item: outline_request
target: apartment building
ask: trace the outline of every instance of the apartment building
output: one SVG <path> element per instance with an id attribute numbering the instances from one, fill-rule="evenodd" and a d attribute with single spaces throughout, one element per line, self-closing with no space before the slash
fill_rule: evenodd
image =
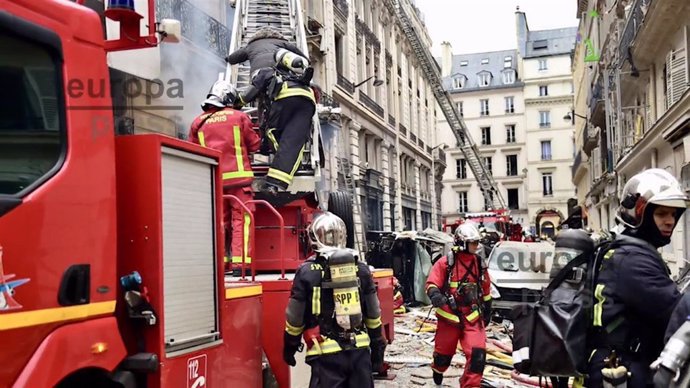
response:
<path id="1" fill-rule="evenodd" d="M 541 236 L 553 236 L 561 222 L 567 218 L 574 201 L 569 201 L 576 194 L 572 183 L 571 168 L 575 154 L 574 139 L 574 125 L 572 121 L 562 119 L 573 107 L 573 88 L 571 68 L 572 54 L 575 44 L 577 28 L 565 28 L 531 31 L 528 26 L 526 14 L 518 10 L 516 14 L 517 42 L 519 61 L 519 68 L 524 84 L 525 121 L 527 144 L 527 165 L 526 178 L 528 189 L 529 224 L 534 234 Z"/>
<path id="2" fill-rule="evenodd" d="M 435 100 L 426 77 L 422 72 L 398 22 L 391 0 L 304 0 L 304 11 L 309 29 L 310 55 L 316 68 L 315 79 L 341 108 L 339 147 L 344 147 L 352 162 L 352 173 L 356 177 L 359 205 L 354 210 L 357 233 L 379 230 L 417 230 L 438 226 L 434 170 L 441 171 L 445 164 L 434 148 L 436 123 L 434 110 Z M 412 18 L 425 43 L 432 45 L 424 24 L 423 16 L 412 3 L 407 3 L 413 11 Z M 343 179 L 339 179 L 341 189 L 345 189 Z"/>
<path id="3" fill-rule="evenodd" d="M 580 18 L 579 33 L 582 39 L 576 51 L 573 71 L 578 82 L 575 109 L 578 155 L 573 166 L 573 182 L 578 186 L 578 200 L 587 209 L 589 226 L 596 230 L 607 230 L 615 226 L 615 215 L 623 185 L 633 175 L 648 168 L 662 168 L 674 174 L 685 189 L 690 189 L 690 105 L 688 51 L 690 47 L 690 4 L 685 0 L 578 0 L 577 5 Z M 690 251 L 690 221 L 687 216 L 678 223 L 670 245 L 661 249 L 674 275 L 685 266 L 684 259 Z"/>
<path id="4" fill-rule="evenodd" d="M 516 50 L 512 50 L 458 55 L 452 55 L 451 44 L 445 41 L 442 45 L 441 67 L 444 83 L 479 150 L 481 159 L 494 177 L 515 221 L 524 224 L 529 222 L 527 208 L 528 194 L 526 176 L 528 155 L 524 113 L 525 107 L 523 93 L 524 83 L 518 71 L 518 55 Z M 456 140 L 444 116 L 440 114 L 438 118 L 439 144 L 446 144 L 445 154 L 448 167 L 443 177 L 442 215 L 450 224 L 465 213 L 484 211 L 485 202 L 478 184 L 460 148 L 456 146 Z"/>
<path id="5" fill-rule="evenodd" d="M 460 55 L 452 55 L 448 44 L 443 45 L 441 63 L 445 84 L 477 145 L 483 162 L 492 173 L 515 221 L 534 234 L 544 236 L 553 236 L 574 205 L 574 189 L 571 180 L 571 167 L 574 155 L 573 122 L 562 119 L 573 107 L 573 92 L 571 68 L 571 54 L 575 44 L 576 28 L 534 31 L 529 30 L 526 15 L 518 10 L 516 14 L 516 50 Z M 461 150 L 455 147 L 456 141 L 443 117 L 439 119 L 440 141 L 454 146 L 446 151 L 448 167 L 443 178 L 442 214 L 450 222 L 467 212 L 483 211 L 484 203 L 481 192 L 465 162 Z"/>

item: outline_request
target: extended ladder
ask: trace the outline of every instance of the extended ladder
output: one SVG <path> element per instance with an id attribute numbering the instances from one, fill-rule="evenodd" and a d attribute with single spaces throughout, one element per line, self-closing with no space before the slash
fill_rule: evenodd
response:
<path id="1" fill-rule="evenodd" d="M 494 179 L 491 173 L 481 161 L 479 152 L 456 108 L 448 92 L 444 89 L 438 68 L 428 48 L 423 44 L 408 15 L 411 11 L 406 0 L 388 0 L 384 1 L 389 9 L 396 14 L 403 30 L 429 82 L 435 97 L 448 122 L 448 123 L 456 138 L 457 144 L 460 148 L 476 179 L 484 196 L 486 210 L 507 209 L 506 205 Z"/>

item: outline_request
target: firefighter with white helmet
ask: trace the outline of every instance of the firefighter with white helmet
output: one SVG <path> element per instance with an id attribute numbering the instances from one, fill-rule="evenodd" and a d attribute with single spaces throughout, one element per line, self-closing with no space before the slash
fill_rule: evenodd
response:
<path id="1" fill-rule="evenodd" d="M 670 272 L 657 249 L 670 243 L 673 230 L 690 203 L 690 198 L 684 193 L 675 177 L 662 169 L 648 169 L 630 178 L 623 190 L 616 218 L 624 228 L 606 248 L 594 289 L 593 325 L 595 332 L 591 341 L 592 349 L 585 386 L 592 388 L 607 386 L 618 387 L 626 383 L 628 388 L 649 387 L 653 382 L 649 366 L 659 355 L 664 345 L 664 334 L 674 309 L 680 298 L 677 286 L 669 276 Z"/>
<path id="2" fill-rule="evenodd" d="M 460 387 L 480 387 L 486 356 L 486 337 L 485 328 L 491 319 L 491 281 L 487 270 L 477 253 L 481 236 L 477 227 L 472 223 L 465 222 L 455 229 L 455 245 L 452 250 L 433 265 L 426 283 L 427 294 L 436 308 L 438 323 L 435 339 L 432 367 L 434 383 L 441 388 L 444 373 L 450 365 L 459 341 L 466 359 L 466 367 L 460 382 Z"/>
<path id="3" fill-rule="evenodd" d="M 354 387 L 373 388 L 372 367 L 379 371 L 382 364 L 386 341 L 383 336 L 380 307 L 372 274 L 366 264 L 358 260 L 351 250 L 345 248 L 347 237 L 346 226 L 342 219 L 329 211 L 316 216 L 306 230 L 314 255 L 299 267 L 295 275 L 286 312 L 286 324 L 283 356 L 286 363 L 292 366 L 296 365 L 295 354 L 299 349 L 303 337 L 307 345 L 306 362 L 313 368 L 309 388 L 349 386 Z"/>

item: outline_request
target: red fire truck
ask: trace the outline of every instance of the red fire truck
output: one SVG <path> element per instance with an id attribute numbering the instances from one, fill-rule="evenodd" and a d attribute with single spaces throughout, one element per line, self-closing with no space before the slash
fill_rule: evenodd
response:
<path id="1" fill-rule="evenodd" d="M 493 232 L 497 234 L 500 241 L 522 241 L 523 234 L 523 230 L 521 225 L 513 222 L 507 210 L 501 210 L 471 213 L 464 213 L 461 218 L 450 224 L 443 224 L 443 230 L 448 232 L 453 233 L 456 227 L 466 221 L 471 221 L 479 225 L 484 227 L 487 233 Z"/>
<path id="2" fill-rule="evenodd" d="M 222 228 L 219 153 L 162 135 L 115 136 L 106 52 L 155 45 L 162 29 L 170 27 L 170 40 L 176 28 L 155 23 L 153 0 L 148 0 L 148 36 L 140 36 L 139 27 L 142 16 L 127 7 L 110 7 L 104 16 L 120 22 L 120 40 L 105 41 L 100 15 L 75 1 L 0 0 L 0 85 L 4 86 L 0 106 L 0 379 L 0 387 L 146 387 L 151 388 L 262 387 L 267 370 L 272 370 L 280 388 L 291 388 L 291 375 L 281 356 L 284 312 L 291 283 L 290 274 L 309 254 L 303 232 L 318 209 L 312 193 L 277 208 L 259 200 L 253 219 L 255 254 L 252 267 L 266 273 L 250 280 L 227 278 L 223 272 L 223 233 Z M 376 271 L 386 336 L 392 341 L 392 273 Z M 72 79 L 101 80 L 106 93 L 74 95 L 66 92 Z"/>

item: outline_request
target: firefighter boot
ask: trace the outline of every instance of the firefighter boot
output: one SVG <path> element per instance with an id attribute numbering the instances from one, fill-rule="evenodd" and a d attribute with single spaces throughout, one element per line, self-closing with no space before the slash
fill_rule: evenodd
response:
<path id="1" fill-rule="evenodd" d="M 441 388 L 442 386 L 443 376 L 444 375 L 433 370 L 433 379 L 435 386 L 435 388 Z"/>

